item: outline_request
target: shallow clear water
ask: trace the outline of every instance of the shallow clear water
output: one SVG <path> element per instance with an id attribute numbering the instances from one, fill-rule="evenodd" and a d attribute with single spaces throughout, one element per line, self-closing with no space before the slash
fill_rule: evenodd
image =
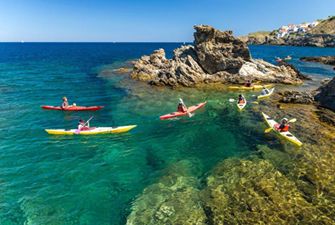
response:
<path id="1" fill-rule="evenodd" d="M 203 174 L 207 173 L 216 163 L 228 157 L 242 157 L 256 150 L 255 146 L 266 141 L 275 145 L 281 144 L 274 136 L 271 140 L 263 136 L 265 126 L 257 113 L 253 112 L 250 104 L 245 112 L 238 112 L 234 104 L 229 104 L 228 99 L 237 97 L 235 92 L 227 93 L 215 91 L 204 91 L 191 89 L 177 90 L 158 88 L 150 88 L 144 84 L 129 80 L 127 77 L 106 72 L 121 65 L 125 62 L 139 57 L 161 47 L 167 51 L 167 55 L 171 58 L 172 50 L 181 44 L 175 43 L 104 43 L 98 44 L 88 43 L 74 44 L 58 43 L 30 44 L 1 43 L 0 49 L 0 222 L 4 224 L 123 224 L 134 200 L 144 188 L 162 176 L 166 167 L 179 160 L 186 159 L 197 162 L 195 164 Z M 299 56 L 335 55 L 335 49 L 261 46 L 251 46 L 253 57 L 273 61 L 275 56 L 283 57 L 289 54 L 293 56 L 292 62 L 304 72 L 313 76 L 314 80 L 311 85 L 326 77 L 333 77 L 332 67 L 298 61 Z M 86 119 L 93 115 L 92 126 L 109 126 L 137 124 L 137 128 L 127 134 L 90 136 L 50 136 L 44 132 L 44 128 L 74 128 L 79 118 Z M 189 105 L 208 100 L 206 108 L 198 111 L 194 117 L 168 121 L 160 121 L 158 117 L 174 110 L 179 96 Z M 63 95 L 79 105 L 105 105 L 104 109 L 97 112 L 80 112 L 66 113 L 54 111 L 44 111 L 39 106 L 44 104 L 53 105 L 60 104 Z M 253 93 L 247 93 L 247 98 L 253 99 Z"/>

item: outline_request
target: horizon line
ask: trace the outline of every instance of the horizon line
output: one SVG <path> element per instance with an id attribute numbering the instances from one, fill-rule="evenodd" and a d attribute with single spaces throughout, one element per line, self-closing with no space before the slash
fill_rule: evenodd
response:
<path id="1" fill-rule="evenodd" d="M 0 45 L 2 43 L 17 43 L 21 44 L 30 43 L 110 43 L 114 44 L 119 43 L 193 43 L 193 41 L 0 41 Z"/>

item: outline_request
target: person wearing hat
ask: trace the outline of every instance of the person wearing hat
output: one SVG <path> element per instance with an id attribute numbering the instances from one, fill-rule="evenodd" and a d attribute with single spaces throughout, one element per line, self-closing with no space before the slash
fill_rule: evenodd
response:
<path id="1" fill-rule="evenodd" d="M 288 119 L 287 118 L 283 118 L 280 123 L 280 124 L 277 129 L 278 131 L 283 132 L 287 132 L 289 130 L 290 126 L 288 123 Z"/>

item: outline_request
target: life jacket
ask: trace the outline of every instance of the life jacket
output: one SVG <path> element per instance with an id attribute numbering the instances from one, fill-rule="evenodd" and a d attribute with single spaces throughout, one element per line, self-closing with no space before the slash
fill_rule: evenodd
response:
<path id="1" fill-rule="evenodd" d="M 243 98 L 239 98 L 238 101 L 239 104 L 244 104 L 245 103 L 245 99 Z"/>
<path id="2" fill-rule="evenodd" d="M 277 124 L 273 127 L 276 127 L 274 128 L 280 132 L 285 132 L 289 131 L 290 126 L 291 125 L 287 124 L 282 128 L 280 126 L 282 125 L 279 124 Z"/>

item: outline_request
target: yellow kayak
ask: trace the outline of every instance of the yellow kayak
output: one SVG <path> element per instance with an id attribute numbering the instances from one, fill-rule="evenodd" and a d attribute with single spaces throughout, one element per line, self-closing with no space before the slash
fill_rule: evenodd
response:
<path id="1" fill-rule="evenodd" d="M 44 130 L 49 134 L 56 135 L 94 135 L 101 134 L 120 133 L 127 132 L 132 129 L 136 127 L 138 125 L 129 125 L 129 126 L 109 127 L 97 127 L 91 128 L 88 130 L 84 130 L 80 131 L 76 129 L 64 130 L 66 129 L 48 129 Z"/>
<path id="2" fill-rule="evenodd" d="M 235 90 L 259 90 L 263 88 L 263 87 L 268 88 L 270 88 L 274 85 L 270 84 L 265 84 L 267 85 L 254 85 L 250 87 L 242 86 L 243 85 L 239 86 L 228 86 L 228 89 Z"/>
<path id="3" fill-rule="evenodd" d="M 279 124 L 273 119 L 267 115 L 262 112 L 262 114 L 268 126 L 276 133 L 285 139 L 294 144 L 300 147 L 301 146 L 303 145 L 295 136 L 288 131 L 283 132 L 279 132 L 276 128 Z"/>
<path id="4" fill-rule="evenodd" d="M 267 91 L 270 91 L 266 94 L 257 96 L 257 99 L 260 99 L 268 97 L 273 94 L 275 88 L 273 88 Z"/>

